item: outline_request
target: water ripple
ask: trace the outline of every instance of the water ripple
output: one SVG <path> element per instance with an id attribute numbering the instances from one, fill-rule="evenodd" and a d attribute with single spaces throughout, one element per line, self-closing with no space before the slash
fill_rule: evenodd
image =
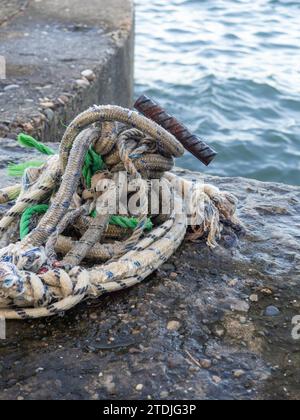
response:
<path id="1" fill-rule="evenodd" d="M 251 177 L 269 181 L 275 181 L 300 184 L 300 70 L 300 39 L 299 22 L 300 2 L 285 0 L 229 0 L 225 2 L 220 0 L 137 0 L 136 94 L 145 93 L 157 99 L 169 110 L 180 118 L 194 131 L 208 140 L 219 152 L 219 157 L 211 167 L 206 169 L 194 158 L 187 154 L 178 163 L 184 167 L 219 175 Z"/>

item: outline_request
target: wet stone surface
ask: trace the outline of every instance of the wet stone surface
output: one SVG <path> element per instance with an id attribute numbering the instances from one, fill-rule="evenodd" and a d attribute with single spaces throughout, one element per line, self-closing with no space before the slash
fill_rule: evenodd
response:
<path id="1" fill-rule="evenodd" d="M 176 254 L 154 275 L 138 287 L 82 304 L 60 317 L 24 322 L 7 322 L 7 340 L 0 342 L 0 399 L 162 399 L 283 399 L 300 398 L 300 341 L 292 339 L 292 318 L 300 313 L 299 275 L 300 269 L 299 249 L 300 245 L 300 189 L 277 184 L 265 184 L 251 180 L 207 177 L 205 180 L 232 192 L 239 197 L 239 214 L 248 232 L 243 238 L 225 238 L 219 248 L 213 251 L 208 250 L 204 242 L 183 244 Z M 272 305 L 280 311 L 275 318 L 266 316 L 266 309 Z"/>

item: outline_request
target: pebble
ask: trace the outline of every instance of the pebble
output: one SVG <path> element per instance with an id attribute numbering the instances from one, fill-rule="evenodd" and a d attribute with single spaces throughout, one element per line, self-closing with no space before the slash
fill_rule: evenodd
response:
<path id="1" fill-rule="evenodd" d="M 203 369 L 207 369 L 211 368 L 212 364 L 211 360 L 207 359 L 202 359 L 201 361 L 200 359 L 200 364 Z"/>
<path id="2" fill-rule="evenodd" d="M 218 385 L 219 384 L 223 381 L 222 380 L 221 378 L 217 376 L 213 376 L 212 379 L 214 383 Z"/>
<path id="3" fill-rule="evenodd" d="M 142 384 L 138 384 L 136 387 L 136 391 L 142 391 L 144 387 L 144 385 Z"/>
<path id="4" fill-rule="evenodd" d="M 252 294 L 249 299 L 250 299 L 251 302 L 256 303 L 259 301 L 259 298 L 257 294 Z"/>
<path id="5" fill-rule="evenodd" d="M 235 287 L 237 285 L 238 281 L 239 280 L 234 279 L 233 280 L 229 280 L 228 282 L 228 286 L 231 287 Z"/>
<path id="6" fill-rule="evenodd" d="M 280 315 L 280 311 L 277 307 L 273 306 L 270 306 L 266 308 L 265 312 L 265 316 L 270 317 L 275 317 Z"/>
<path id="7" fill-rule="evenodd" d="M 90 86 L 90 84 L 88 80 L 86 79 L 79 79 L 75 81 L 77 82 L 76 83 L 78 87 L 82 88 L 86 88 Z"/>
<path id="8" fill-rule="evenodd" d="M 272 290 L 267 288 L 264 288 L 260 290 L 261 293 L 266 295 L 270 295 L 269 296 L 273 294 L 273 291 Z"/>
<path id="9" fill-rule="evenodd" d="M 231 310 L 237 312 L 245 312 L 245 313 L 249 312 L 250 308 L 249 304 L 247 302 L 241 301 L 237 301 L 231 305 Z"/>
<path id="10" fill-rule="evenodd" d="M 48 108 L 51 109 L 55 108 L 55 104 L 53 102 L 49 101 L 45 102 L 41 102 L 40 105 L 40 106 L 46 109 Z"/>
<path id="11" fill-rule="evenodd" d="M 94 81 L 96 79 L 96 75 L 95 74 L 92 70 L 88 69 L 83 71 L 82 70 L 81 75 L 89 81 Z"/>
<path id="12" fill-rule="evenodd" d="M 104 380 L 103 382 L 104 386 L 106 389 L 108 393 L 112 395 L 116 393 L 116 386 L 114 382 L 113 383 L 114 379 L 112 375 L 108 375 Z"/>
<path id="13" fill-rule="evenodd" d="M 62 103 L 60 104 L 64 105 L 69 102 L 69 98 L 67 96 L 61 95 L 63 96 L 58 97 L 58 99 L 57 99 L 59 103 Z"/>
<path id="14" fill-rule="evenodd" d="M 238 379 L 245 375 L 245 371 L 241 370 L 235 370 L 233 373 L 234 377 Z"/>
<path id="15" fill-rule="evenodd" d="M 4 88 L 4 92 L 6 92 L 18 89 L 20 86 L 16 84 L 11 84 L 13 85 L 9 85 L 5 87 Z"/>
<path id="16" fill-rule="evenodd" d="M 217 328 L 215 331 L 216 336 L 220 338 L 224 336 L 225 332 L 225 330 L 221 328 Z"/>
<path id="17" fill-rule="evenodd" d="M 178 274 L 174 272 L 173 271 L 170 275 L 171 280 L 172 279 L 176 279 L 178 276 Z"/>
<path id="18" fill-rule="evenodd" d="M 176 321 L 170 321 L 167 326 L 167 329 L 171 331 L 177 331 L 179 330 L 181 326 L 180 322 Z"/>

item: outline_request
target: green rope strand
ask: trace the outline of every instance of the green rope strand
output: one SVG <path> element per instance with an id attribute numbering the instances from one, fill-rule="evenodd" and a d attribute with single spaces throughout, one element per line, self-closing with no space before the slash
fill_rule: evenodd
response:
<path id="1" fill-rule="evenodd" d="M 82 174 L 85 180 L 87 188 L 91 188 L 91 183 L 93 175 L 97 172 L 102 170 L 104 166 L 104 163 L 102 157 L 94 151 L 92 145 L 89 149 L 88 153 L 86 155 L 84 165 L 82 170 Z"/>
<path id="2" fill-rule="evenodd" d="M 28 208 L 23 212 L 20 223 L 20 239 L 23 240 L 30 232 L 30 223 L 32 218 L 34 214 L 42 214 L 46 213 L 49 208 L 49 205 L 43 204 L 39 205 L 38 205 Z"/>
<path id="3" fill-rule="evenodd" d="M 32 217 L 36 214 L 44 214 L 49 210 L 49 205 L 41 204 L 42 205 L 37 205 L 29 208 L 24 211 L 21 218 L 20 225 L 20 239 L 23 240 L 30 232 L 30 225 Z M 118 226 L 125 229 L 129 229 L 133 230 L 137 228 L 139 221 L 135 218 L 131 218 L 119 216 L 111 216 L 109 224 L 112 225 Z M 145 226 L 145 230 L 150 231 L 153 229 L 153 223 L 149 218 Z M 95 210 L 91 215 L 93 217 L 97 216 Z"/>
<path id="4" fill-rule="evenodd" d="M 93 175 L 104 168 L 104 162 L 101 155 L 97 154 L 91 145 L 86 155 L 82 171 L 82 174 L 85 180 L 87 187 L 91 189 L 91 183 Z M 41 214 L 46 213 L 49 207 L 48 205 L 43 204 L 31 207 L 25 210 L 21 218 L 20 227 L 20 238 L 23 239 L 29 234 L 31 218 L 35 214 Z M 44 154 L 49 156 L 56 154 L 53 150 L 44 144 L 40 143 L 35 139 L 25 134 L 20 134 L 17 139 L 22 146 L 34 148 Z M 110 224 L 133 230 L 137 228 L 139 222 L 137 219 L 118 216 L 112 216 L 110 220 Z M 22 176 L 25 170 L 30 167 L 38 167 L 44 164 L 42 162 L 29 162 L 18 165 L 9 165 L 8 171 L 11 176 Z M 152 230 L 153 224 L 149 218 L 145 226 L 145 230 Z M 96 216 L 96 212 L 92 212 L 92 217 Z"/>
<path id="5" fill-rule="evenodd" d="M 121 227 L 125 229 L 129 229 L 134 230 L 136 229 L 139 223 L 138 219 L 131 217 L 132 218 L 121 216 L 111 216 L 109 223 L 111 225 L 113 225 Z M 145 225 L 145 230 L 150 231 L 153 229 L 153 224 L 151 220 L 152 219 L 147 219 L 147 221 Z M 90 215 L 91 217 L 95 218 L 97 214 L 95 209 Z"/>
<path id="6" fill-rule="evenodd" d="M 96 153 L 91 145 L 87 154 L 86 155 L 82 172 L 87 188 L 91 188 L 91 183 L 93 175 L 97 172 L 103 170 L 104 164 L 102 157 Z M 33 148 L 37 150 L 42 154 L 50 156 L 55 154 L 55 151 L 46 145 L 38 141 L 32 137 L 26 134 L 22 133 L 18 135 L 18 142 L 23 146 L 27 148 Z M 18 177 L 22 177 L 26 169 L 33 167 L 38 167 L 43 166 L 44 162 L 33 161 L 16 165 L 11 163 L 8 167 L 8 172 L 9 176 Z"/>
<path id="7" fill-rule="evenodd" d="M 114 225 L 119 226 L 123 228 L 134 230 L 136 229 L 139 223 L 138 219 L 119 216 L 112 216 L 110 220 L 110 225 Z M 145 230 L 150 231 L 153 229 L 153 224 L 151 220 L 147 218 L 147 221 L 145 225 Z"/>
<path id="8" fill-rule="evenodd" d="M 55 154 L 54 150 L 30 136 L 26 134 L 22 133 L 18 135 L 18 141 L 21 146 L 28 148 L 33 148 L 45 155 L 50 156 Z M 37 167 L 41 167 L 46 162 L 42 161 L 30 161 L 25 163 L 17 164 L 8 164 L 8 175 L 12 177 L 22 177 L 28 168 Z"/>
<path id="9" fill-rule="evenodd" d="M 18 142 L 23 146 L 27 148 L 33 148 L 37 150 L 42 154 L 50 156 L 55 154 L 55 151 L 49 147 L 30 136 L 23 133 L 22 133 L 18 135 Z"/>
<path id="10" fill-rule="evenodd" d="M 23 176 L 25 171 L 30 168 L 38 168 L 45 164 L 44 163 L 43 161 L 29 161 L 24 163 L 18 164 L 9 164 L 8 167 L 8 175 L 11 177 L 21 177 Z"/>

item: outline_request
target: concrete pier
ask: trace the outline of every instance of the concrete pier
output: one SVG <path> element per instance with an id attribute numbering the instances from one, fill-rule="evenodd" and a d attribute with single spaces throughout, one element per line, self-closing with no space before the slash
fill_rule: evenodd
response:
<path id="1" fill-rule="evenodd" d="M 6 79 L 0 81 L 0 137 L 15 138 L 19 132 L 26 132 L 44 141 L 58 141 L 72 118 L 90 105 L 110 103 L 125 106 L 131 106 L 133 91 L 134 25 L 133 2 L 130 0 L 49 0 L 4 0 L 0 12 L 0 56 L 4 56 L 6 63 Z M 93 71 L 84 73 L 87 78 L 81 75 L 87 70 Z"/>

